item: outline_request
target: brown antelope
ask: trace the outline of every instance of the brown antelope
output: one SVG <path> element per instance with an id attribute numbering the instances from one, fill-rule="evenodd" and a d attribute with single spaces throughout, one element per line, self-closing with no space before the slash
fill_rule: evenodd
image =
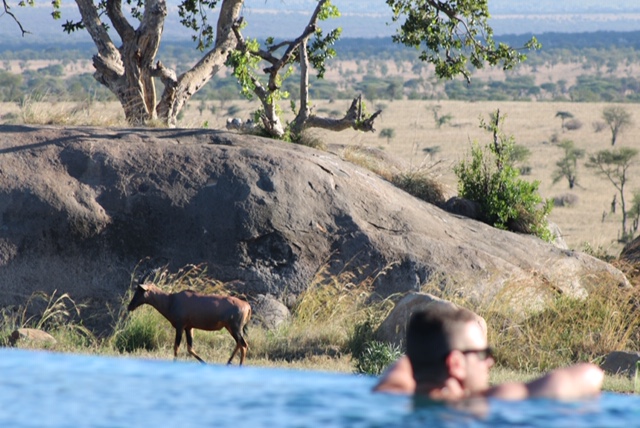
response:
<path id="1" fill-rule="evenodd" d="M 152 283 L 146 283 L 140 282 L 128 307 L 128 311 L 132 311 L 144 304 L 149 304 L 164 316 L 172 325 L 176 331 L 174 347 L 174 359 L 176 359 L 182 336 L 182 331 L 186 332 L 187 350 L 191 355 L 204 364 L 204 360 L 194 352 L 192 329 L 215 331 L 226 328 L 235 340 L 236 345 L 227 364 L 231 364 L 238 350 L 240 350 L 240 365 L 243 365 L 248 345 L 242 333 L 246 333 L 246 328 L 252 312 L 249 303 L 231 296 L 205 295 L 190 290 L 186 290 L 170 294 L 163 291 Z"/>

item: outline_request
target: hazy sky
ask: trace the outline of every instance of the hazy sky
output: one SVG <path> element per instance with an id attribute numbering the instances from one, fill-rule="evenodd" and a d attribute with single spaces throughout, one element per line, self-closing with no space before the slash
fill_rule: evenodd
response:
<path id="1" fill-rule="evenodd" d="M 640 0 L 613 0 L 609 1 L 595 0 L 489 0 L 489 9 L 492 17 L 491 22 L 496 34 L 511 34 L 555 32 L 628 31 L 640 31 Z M 328 27 L 343 26 L 343 37 L 364 37 L 387 36 L 395 31 L 389 25 L 391 16 L 390 9 L 385 0 L 332 0 L 342 13 L 342 18 L 325 23 Z M 284 33 L 292 27 L 298 28 L 305 24 L 317 0 L 246 0 L 244 12 L 251 27 L 246 30 L 251 31 L 252 19 L 260 34 L 274 20 L 280 19 L 282 23 L 277 28 Z"/>
<path id="2" fill-rule="evenodd" d="M 489 8 L 492 15 L 491 23 L 496 34 L 511 34 L 555 32 L 630 31 L 640 31 L 640 0 L 534 0 L 489 0 Z M 249 25 L 244 32 L 251 37 L 291 37 L 299 34 L 307 21 L 317 0 L 246 0 L 243 13 Z M 65 20 L 78 18 L 77 8 L 74 1 L 63 1 L 63 19 L 57 22 L 51 19 L 51 5 L 49 1 L 36 0 L 36 8 L 13 7 L 12 11 L 21 18 L 23 23 L 33 34 L 22 38 L 18 28 L 7 15 L 0 16 L 0 39 L 6 42 L 11 41 L 91 41 L 86 33 L 68 36 L 62 32 L 61 25 Z M 394 33 L 394 26 L 390 26 L 391 14 L 385 0 L 332 0 L 342 13 L 342 17 L 323 24 L 323 28 L 328 30 L 337 26 L 343 27 L 343 37 L 387 37 Z M 188 39 L 192 33 L 180 26 L 177 11 L 178 0 L 169 0 L 170 8 L 164 35 L 165 39 Z M 9 4 L 15 5 L 18 0 L 9 0 Z"/>

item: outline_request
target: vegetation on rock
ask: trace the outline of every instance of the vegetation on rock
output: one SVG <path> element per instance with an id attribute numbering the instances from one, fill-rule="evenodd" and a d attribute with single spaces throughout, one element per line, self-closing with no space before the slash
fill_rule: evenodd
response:
<path id="1" fill-rule="evenodd" d="M 529 182 L 519 178 L 520 174 L 513 164 L 513 153 L 515 145 L 513 137 L 508 137 L 500 130 L 504 119 L 497 110 L 491 117 L 490 123 L 482 122 L 481 126 L 493 134 L 493 143 L 482 147 L 476 142 L 471 148 L 471 160 L 462 160 L 454 169 L 459 181 L 459 196 L 478 203 L 481 209 L 481 217 L 484 222 L 496 227 L 517 232 L 531 233 L 547 241 L 552 239 L 547 223 L 547 217 L 552 208 L 552 200 L 543 200 L 538 191 L 538 182 Z"/>

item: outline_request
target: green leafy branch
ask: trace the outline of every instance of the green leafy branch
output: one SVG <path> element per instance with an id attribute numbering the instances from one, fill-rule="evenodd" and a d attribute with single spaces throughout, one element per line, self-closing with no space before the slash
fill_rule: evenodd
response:
<path id="1" fill-rule="evenodd" d="M 392 8 L 394 23 L 404 19 L 393 38 L 394 42 L 417 48 L 422 50 L 419 57 L 423 61 L 434 64 L 436 73 L 439 77 L 449 79 L 462 74 L 469 83 L 470 79 L 470 65 L 480 70 L 486 63 L 492 66 L 500 64 L 504 70 L 510 69 L 526 59 L 526 55 L 520 50 L 540 49 L 540 43 L 533 37 L 521 49 L 515 49 L 503 43 L 496 43 L 493 37 L 493 30 L 487 22 L 490 17 L 487 0 L 465 0 L 454 2 L 431 0 L 386 0 L 387 4 Z"/>

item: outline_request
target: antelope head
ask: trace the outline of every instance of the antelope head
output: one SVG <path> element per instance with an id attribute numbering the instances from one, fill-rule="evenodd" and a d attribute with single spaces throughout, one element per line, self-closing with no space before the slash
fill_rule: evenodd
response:
<path id="1" fill-rule="evenodd" d="M 138 284 L 135 292 L 127 308 L 129 312 L 134 310 L 143 304 L 147 302 L 149 286 L 150 285 L 141 283 L 142 284 Z"/>

